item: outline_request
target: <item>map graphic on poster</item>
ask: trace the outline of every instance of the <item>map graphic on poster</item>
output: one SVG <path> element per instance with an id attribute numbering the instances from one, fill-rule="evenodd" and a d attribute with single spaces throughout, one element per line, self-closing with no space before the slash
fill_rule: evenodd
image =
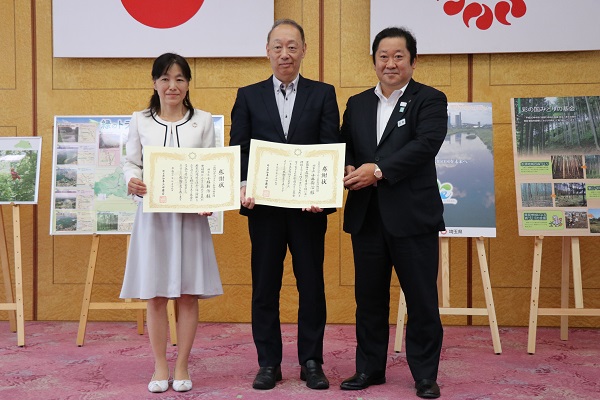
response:
<path id="1" fill-rule="evenodd" d="M 494 169 L 493 150 L 492 107 L 491 103 L 448 103 L 448 132 L 444 142 L 436 158 L 436 166 L 440 195 L 444 204 L 444 217 L 446 231 L 440 233 L 440 237 L 496 237 L 496 231 Z"/>
<path id="2" fill-rule="evenodd" d="M 513 140 L 517 209 L 519 236 L 587 236 L 600 235 L 600 96 L 578 97 L 511 98 L 513 122 Z"/>
<path id="3" fill-rule="evenodd" d="M 0 204 L 37 204 L 38 196 L 40 164 L 42 137 L 2 137 L 0 140 Z"/>
<path id="4" fill-rule="evenodd" d="M 124 180 L 123 168 L 125 159 L 130 116 L 54 116 L 54 143 L 50 235 L 98 234 L 131 234 L 138 204 L 127 194 L 127 186 Z M 224 138 L 224 116 L 212 116 L 215 127 L 215 146 L 223 146 Z M 212 233 L 223 233 L 222 211 L 208 218 Z"/>

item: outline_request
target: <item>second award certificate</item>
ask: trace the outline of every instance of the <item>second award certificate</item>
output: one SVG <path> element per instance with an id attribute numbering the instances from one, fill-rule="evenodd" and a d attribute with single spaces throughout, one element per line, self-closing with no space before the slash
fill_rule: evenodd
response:
<path id="1" fill-rule="evenodd" d="M 345 148 L 345 144 L 299 145 L 276 143 L 252 139 L 250 149 L 246 195 L 255 198 L 255 203 L 288 208 L 305 208 L 313 205 L 322 208 L 342 208 L 343 196 L 343 183 Z"/>
<path id="2" fill-rule="evenodd" d="M 144 181 L 147 186 L 147 193 L 144 197 L 144 212 L 170 212 L 189 213 L 222 211 L 240 208 L 240 150 L 238 146 L 219 148 L 178 148 L 147 146 L 144 149 Z"/>

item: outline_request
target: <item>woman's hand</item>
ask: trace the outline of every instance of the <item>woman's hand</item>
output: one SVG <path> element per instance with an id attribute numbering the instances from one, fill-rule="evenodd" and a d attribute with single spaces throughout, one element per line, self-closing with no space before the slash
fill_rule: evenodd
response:
<path id="1" fill-rule="evenodd" d="M 240 201 L 242 206 L 247 208 L 249 209 L 253 209 L 255 204 L 255 199 L 251 197 L 246 197 L 246 187 L 245 185 L 241 187 L 240 192 Z"/>
<path id="2" fill-rule="evenodd" d="M 129 180 L 128 187 L 128 194 L 138 195 L 139 196 L 143 196 L 147 193 L 147 189 L 145 183 L 141 180 L 137 178 L 132 178 Z"/>

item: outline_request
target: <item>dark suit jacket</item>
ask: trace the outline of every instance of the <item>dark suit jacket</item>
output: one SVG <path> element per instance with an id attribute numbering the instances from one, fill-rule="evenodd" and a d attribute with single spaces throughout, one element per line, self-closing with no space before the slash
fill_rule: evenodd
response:
<path id="1" fill-rule="evenodd" d="M 297 92 L 286 141 L 276 102 L 272 75 L 269 79 L 252 85 L 240 88 L 231 114 L 232 122 L 230 136 L 230 145 L 240 145 L 241 153 L 241 179 L 246 181 L 251 138 L 272 142 L 298 144 L 323 144 L 340 142 L 339 129 L 339 112 L 334 87 L 328 84 L 299 77 Z M 256 210 L 266 211 L 264 206 L 256 205 L 252 211 L 242 206 L 240 213 L 244 215 L 248 215 Z M 327 209 L 323 212 L 330 213 L 336 209 Z"/>
<path id="2" fill-rule="evenodd" d="M 346 165 L 351 165 L 357 168 L 366 163 L 376 163 L 383 172 L 384 179 L 380 180 L 377 187 L 371 186 L 358 190 L 349 192 L 345 206 L 344 217 L 344 230 L 349 233 L 357 233 L 363 225 L 371 194 L 377 189 L 380 212 L 386 230 L 395 236 L 404 237 L 444 230 L 443 207 L 438 188 L 435 164 L 435 157 L 443 142 L 447 131 L 447 100 L 445 94 L 431 87 L 419 83 L 411 79 L 405 91 L 394 108 L 379 145 L 377 145 L 377 108 L 379 99 L 372 88 L 349 98 L 344 114 L 341 131 L 342 137 L 346 144 Z M 402 101 L 407 104 L 402 112 L 399 105 Z"/>

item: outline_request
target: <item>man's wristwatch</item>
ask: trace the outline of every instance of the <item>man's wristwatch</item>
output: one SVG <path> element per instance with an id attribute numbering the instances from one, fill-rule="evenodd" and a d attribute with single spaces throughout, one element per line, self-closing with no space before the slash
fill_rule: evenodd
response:
<path id="1" fill-rule="evenodd" d="M 380 180 L 384 177 L 383 176 L 381 169 L 375 164 L 374 176 L 379 180 Z"/>

